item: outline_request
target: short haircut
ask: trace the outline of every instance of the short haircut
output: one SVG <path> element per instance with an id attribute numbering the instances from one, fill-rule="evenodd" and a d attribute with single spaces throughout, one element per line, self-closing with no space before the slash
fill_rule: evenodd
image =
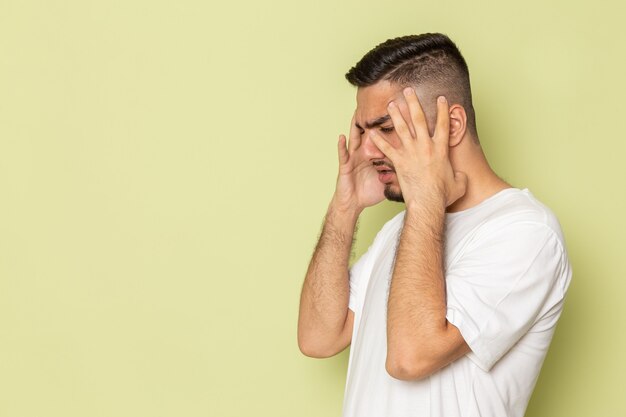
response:
<path id="1" fill-rule="evenodd" d="M 390 39 L 378 45 L 370 51 L 353 67 L 345 75 L 346 79 L 353 85 L 359 87 L 367 87 L 383 80 L 398 84 L 402 87 L 411 86 L 421 88 L 424 92 L 424 96 L 420 98 L 434 103 L 437 96 L 444 95 L 450 104 L 460 104 L 465 110 L 467 117 L 467 128 L 478 143 L 478 137 L 471 92 L 468 67 L 459 49 L 448 36 L 440 33 L 427 33 L 418 35 L 411 35 Z M 427 106 L 423 104 L 425 112 Z"/>

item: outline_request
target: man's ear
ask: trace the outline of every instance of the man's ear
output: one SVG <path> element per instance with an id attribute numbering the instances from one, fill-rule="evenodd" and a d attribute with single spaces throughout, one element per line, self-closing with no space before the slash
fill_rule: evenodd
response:
<path id="1" fill-rule="evenodd" d="M 465 135 L 467 127 L 467 116 L 465 110 L 462 106 L 458 104 L 453 104 L 449 109 L 450 128 L 449 137 L 449 146 L 452 147 L 457 146 L 461 142 Z"/>

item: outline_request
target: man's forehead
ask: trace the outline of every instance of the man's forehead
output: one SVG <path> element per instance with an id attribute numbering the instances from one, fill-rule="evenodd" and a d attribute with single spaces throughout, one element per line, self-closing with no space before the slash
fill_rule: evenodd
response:
<path id="1" fill-rule="evenodd" d="M 377 126 L 383 123 L 382 118 L 388 116 L 387 107 L 390 101 L 394 101 L 398 104 L 399 110 L 405 117 L 409 117 L 409 111 L 403 93 L 405 86 L 387 81 L 379 81 L 378 83 L 365 87 L 359 87 L 357 90 L 357 106 L 355 116 L 355 123 L 360 127 L 366 127 L 373 124 Z M 428 104 L 429 97 L 432 95 L 425 86 L 414 86 L 417 95 L 421 106 L 427 116 L 434 111 L 436 115 L 436 106 Z"/>
<path id="2" fill-rule="evenodd" d="M 359 87 L 357 90 L 356 124 L 362 127 L 369 127 L 379 125 L 390 119 L 387 111 L 387 105 L 392 101 L 402 98 L 402 87 L 396 84 L 393 84 L 387 81 L 381 81 L 373 85 L 365 87 Z"/>

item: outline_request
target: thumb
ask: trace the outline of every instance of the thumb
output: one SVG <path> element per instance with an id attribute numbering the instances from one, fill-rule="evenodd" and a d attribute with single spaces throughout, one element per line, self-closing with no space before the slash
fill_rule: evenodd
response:
<path id="1" fill-rule="evenodd" d="M 343 165 L 347 163 L 349 159 L 349 155 L 346 146 L 346 138 L 343 134 L 339 136 L 338 141 L 338 153 L 339 165 Z"/>

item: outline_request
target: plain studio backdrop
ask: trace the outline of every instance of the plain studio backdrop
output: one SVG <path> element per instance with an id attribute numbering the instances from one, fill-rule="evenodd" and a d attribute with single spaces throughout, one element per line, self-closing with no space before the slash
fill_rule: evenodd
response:
<path id="1" fill-rule="evenodd" d="M 297 417 L 340 416 L 349 350 L 327 360 L 308 359 L 298 351 L 296 333 L 300 289 L 336 179 L 336 136 L 346 133 L 355 104 L 355 89 L 344 80 L 344 74 L 369 49 L 390 37 L 427 32 L 445 32 L 458 44 L 470 67 L 479 137 L 495 171 L 517 188 L 527 187 L 559 216 L 575 272 L 568 298 L 526 415 L 533 417 L 626 416 L 623 376 L 626 372 L 624 233 L 626 205 L 623 164 L 626 152 L 623 128 L 626 65 L 624 7 L 621 2 L 371 1 L 155 1 L 139 0 L 87 1 L 1 0 L 0 11 L 0 417 L 73 416 Z M 381 225 L 403 206 L 386 202 L 363 213 L 355 253 L 362 254 Z"/>

